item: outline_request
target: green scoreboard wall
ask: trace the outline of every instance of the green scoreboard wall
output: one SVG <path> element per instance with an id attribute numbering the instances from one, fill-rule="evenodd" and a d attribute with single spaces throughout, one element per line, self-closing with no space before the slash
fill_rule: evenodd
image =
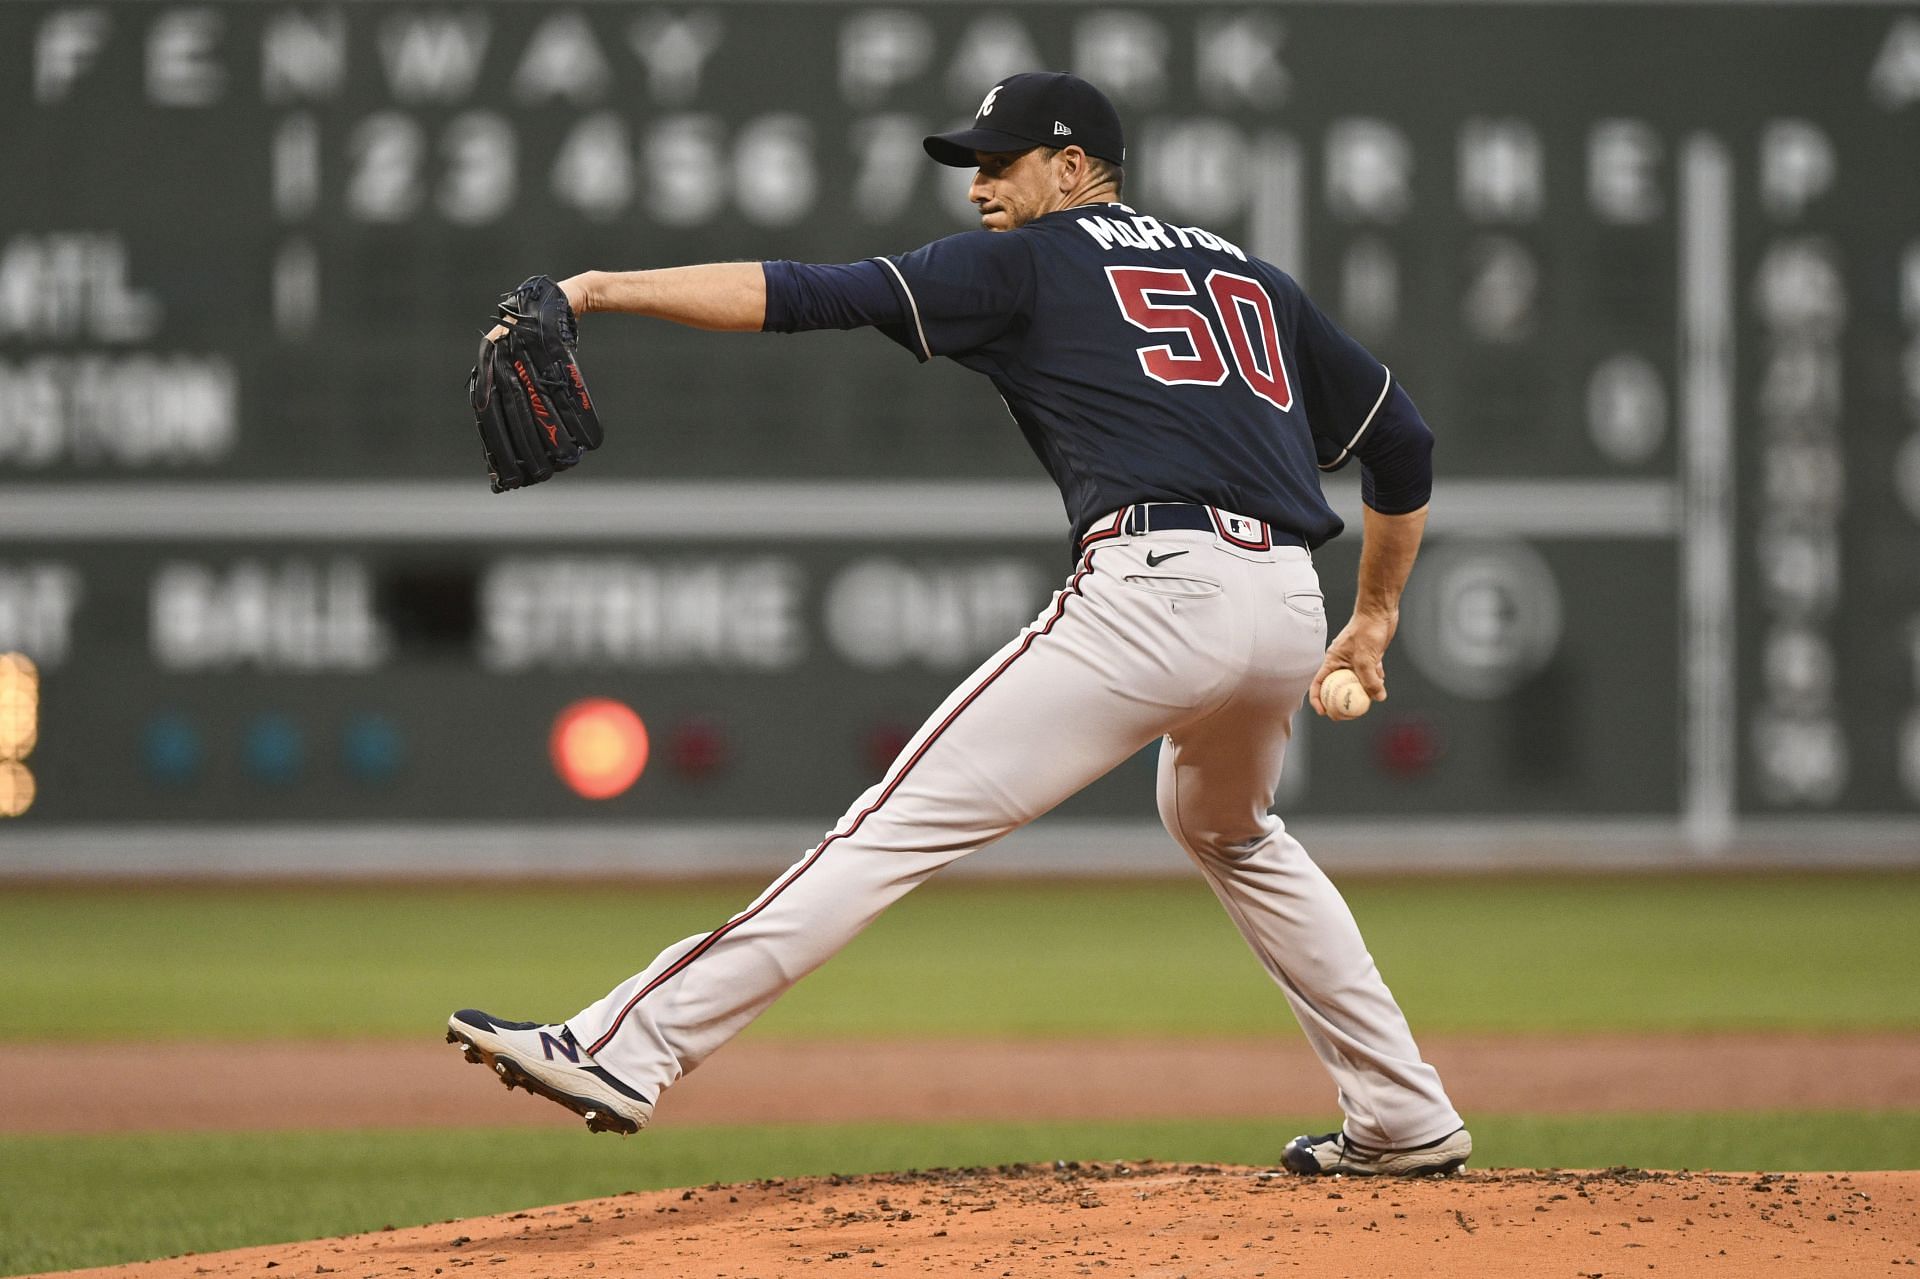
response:
<path id="1" fill-rule="evenodd" d="M 1283 799 L 1289 813 L 1651 819 L 1711 843 L 1772 816 L 1914 817 L 1920 809 L 1920 13 L 1880 4 L 1068 4 L 200 3 L 0 1 L 6 199 L 0 202 L 0 645 L 38 667 L 36 733 L 13 744 L 10 834 L 152 823 L 831 820 L 949 687 L 1043 607 L 1070 564 L 1059 503 L 986 383 L 944 363 L 923 367 L 875 333 L 715 337 L 612 316 L 588 321 L 582 357 L 609 426 L 609 444 L 563 481 L 506 497 L 488 495 L 461 385 L 493 296 L 529 273 L 776 257 L 835 262 L 904 249 L 970 226 L 964 174 L 926 161 L 919 137 L 968 118 L 997 77 L 1025 67 L 1072 67 L 1110 89 L 1129 124 L 1128 201 L 1169 221 L 1204 226 L 1285 267 L 1396 370 L 1440 436 L 1432 534 L 1390 663 L 1393 699 L 1354 726 L 1306 725 Z M 629 704 L 651 731 L 649 768 L 618 798 L 583 800 L 554 775 L 547 738 L 559 710 L 588 695 Z M 1100 819 L 1150 816 L 1145 757 L 1067 807 Z M 1318 555 L 1336 621 L 1350 602 L 1356 533 Z M 1353 476 L 1331 488 L 1357 523 Z"/>

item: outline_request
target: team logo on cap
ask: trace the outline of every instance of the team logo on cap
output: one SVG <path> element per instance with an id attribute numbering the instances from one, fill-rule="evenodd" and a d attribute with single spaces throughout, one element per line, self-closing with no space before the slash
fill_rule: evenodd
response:
<path id="1" fill-rule="evenodd" d="M 1003 86 L 996 85 L 985 97 L 977 113 L 977 117 L 984 117 L 991 114 L 998 94 Z"/>

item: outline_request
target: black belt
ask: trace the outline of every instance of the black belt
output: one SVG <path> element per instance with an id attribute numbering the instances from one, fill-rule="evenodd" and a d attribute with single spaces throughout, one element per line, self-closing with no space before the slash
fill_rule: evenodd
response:
<path id="1" fill-rule="evenodd" d="M 1306 547 L 1305 538 L 1267 523 L 1199 504 L 1160 502 L 1135 503 L 1119 513 L 1119 518 L 1099 521 L 1083 541 L 1089 542 L 1104 536 L 1134 535 L 1173 530 L 1184 530 L 1209 532 L 1230 543 L 1250 549 L 1266 549 L 1273 546 Z"/>

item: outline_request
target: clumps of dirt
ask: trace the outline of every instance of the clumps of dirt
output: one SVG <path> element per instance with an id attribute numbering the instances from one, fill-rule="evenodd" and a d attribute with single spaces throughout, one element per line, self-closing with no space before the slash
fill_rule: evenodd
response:
<path id="1" fill-rule="evenodd" d="M 490 1279 L 565 1279 L 607 1273 L 729 1278 L 885 1271 L 968 1279 L 1062 1277 L 1356 1275 L 1377 1279 L 1459 1273 L 1493 1277 L 1752 1276 L 1798 1273 L 1920 1276 L 1920 1174 L 1907 1172 L 1748 1174 L 1628 1169 L 1475 1171 L 1427 1180 L 1305 1179 L 1269 1169 L 1209 1165 L 1063 1161 L 1055 1163 L 772 1180 L 642 1193 L 438 1225 L 146 1263 L 84 1273 L 138 1279 L 336 1274 L 346 1279 L 446 1279 L 475 1266 Z"/>

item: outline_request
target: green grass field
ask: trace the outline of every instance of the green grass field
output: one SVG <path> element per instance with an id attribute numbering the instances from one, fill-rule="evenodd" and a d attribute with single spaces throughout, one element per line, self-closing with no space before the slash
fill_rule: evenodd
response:
<path id="1" fill-rule="evenodd" d="M 511 1016 L 564 1016 L 643 963 L 665 942 L 710 928 L 749 900 L 758 885 L 646 887 L 0 889 L 0 1035 L 11 1040 L 437 1036 L 447 1010 L 471 1003 Z M 1003 1162 L 1066 1157 L 1271 1162 L 1284 1138 L 1331 1115 L 1200 1123 L 872 1126 L 659 1130 L 623 1143 L 572 1129 L 0 1138 L 0 1273 L 17 1273 L 414 1223 L 624 1190 L 776 1175 Z M 1420 1031 L 1920 1030 L 1920 873 L 1816 876 L 1358 880 L 1347 891 L 1380 964 Z M 1021 884 L 956 881 L 922 889 L 780 1004 L 750 1034 L 805 1036 L 1240 1034 L 1290 1025 L 1285 1008 L 1198 881 Z M 1474 1118 L 1477 1166 L 1642 1166 L 1794 1169 L 1920 1167 L 1920 1113 Z"/>
<path id="2" fill-rule="evenodd" d="M 343 1034 L 365 1037 L 435 1035 L 448 1010 L 467 1005 L 540 1020 L 569 1015 L 645 964 L 667 942 L 712 928 L 749 901 L 759 885 L 638 887 L 0 890 L 1 1038 L 256 1038 Z M 1831 876 L 1359 880 L 1347 892 L 1377 960 L 1419 1031 L 1463 1031 L 1920 1028 L 1920 982 L 1897 979 L 1920 971 L 1920 873 Z M 1289 1016 L 1209 892 L 1196 880 L 1114 883 L 936 883 L 909 897 L 748 1032 L 811 1037 L 954 1035 L 1236 1034 L 1266 1032 Z"/>

